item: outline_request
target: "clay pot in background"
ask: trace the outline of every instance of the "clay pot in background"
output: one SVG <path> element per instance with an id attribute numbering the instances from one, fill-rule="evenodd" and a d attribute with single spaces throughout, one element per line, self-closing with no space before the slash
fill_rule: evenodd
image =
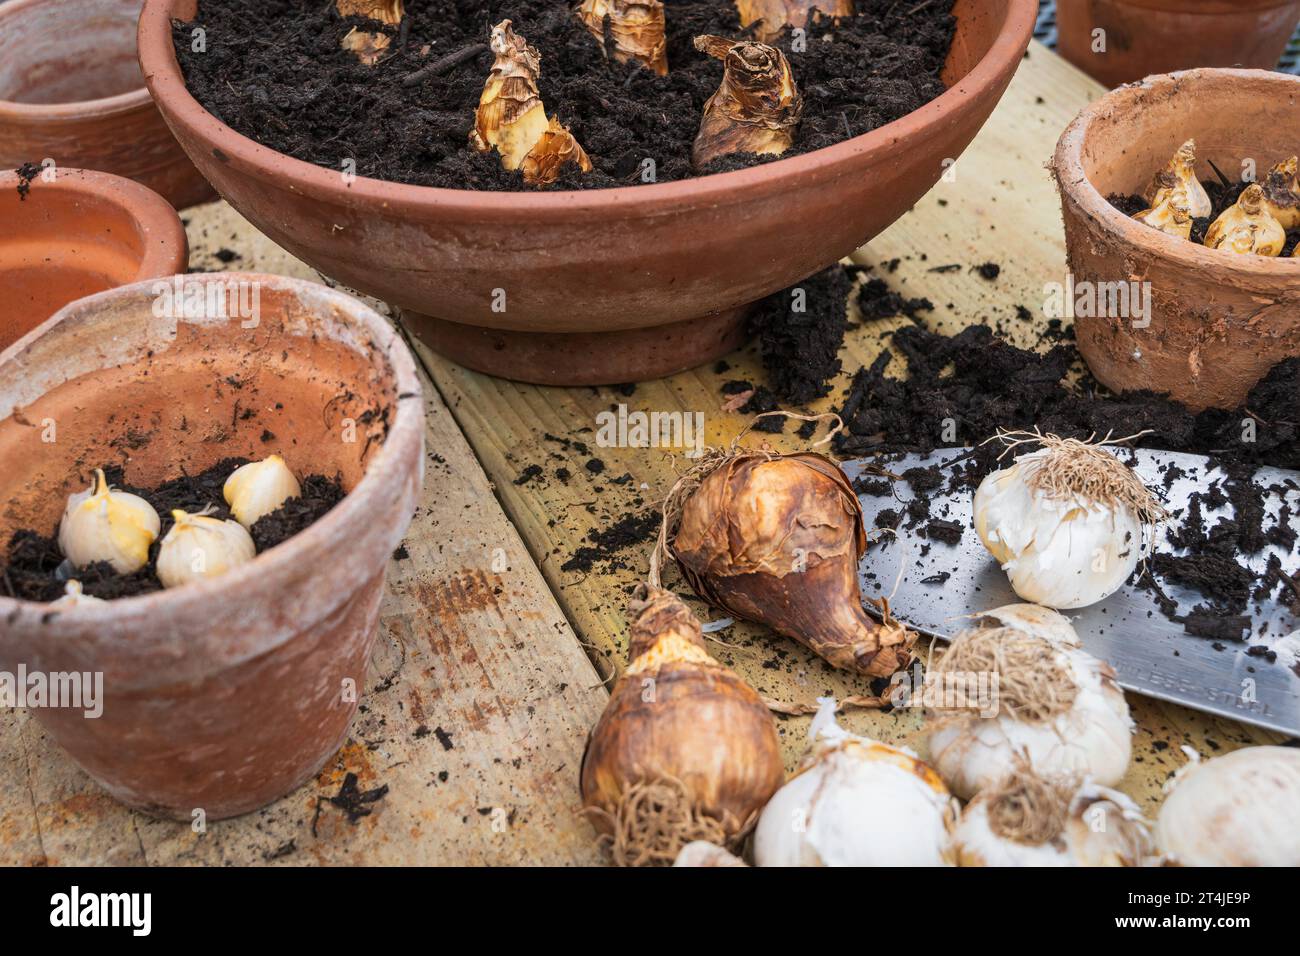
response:
<path id="1" fill-rule="evenodd" d="M 52 159 L 57 165 L 110 172 L 145 184 L 179 208 L 211 200 L 216 194 L 179 147 L 152 102 L 139 69 L 134 45 L 141 0 L 9 0 L 0 4 L 0 168 L 12 170 L 24 163 Z"/>
<path id="2" fill-rule="evenodd" d="M 1131 317 L 1075 317 L 1078 347 L 1096 378 L 1115 392 L 1151 388 L 1193 407 L 1238 408 L 1251 388 L 1275 363 L 1300 354 L 1300 259 L 1235 255 L 1164 234 L 1129 218 L 1106 201 L 1110 194 L 1139 194 L 1185 139 L 1196 138 L 1198 179 L 1212 179 L 1211 161 L 1229 177 L 1239 176 L 1244 159 L 1253 159 L 1260 178 L 1275 163 L 1295 154 L 1300 123 L 1300 77 L 1265 71 L 1205 69 L 1152 77 L 1112 91 L 1085 109 L 1062 134 L 1051 166 L 1061 195 L 1069 271 L 1076 283 L 1150 282 L 1152 305 L 1150 324 L 1144 328 Z"/>
<path id="3" fill-rule="evenodd" d="M 187 243 L 183 226 L 174 209 L 161 196 L 137 183 L 104 173 L 60 168 L 49 171 L 52 181 L 39 174 L 28 186 L 25 198 L 19 193 L 20 178 L 13 172 L 0 172 L 0 280 L 0 350 L 4 349 L 72 300 L 136 281 L 184 272 L 187 266 Z"/>
<path id="4" fill-rule="evenodd" d="M 1105 85 L 1112 87 L 1150 75 L 1200 67 L 1275 68 L 1300 18 L 1300 0 L 1057 0 L 1058 53 Z M 1093 30 L 1105 29 L 1106 52 L 1093 52 Z"/>
<path id="5" fill-rule="evenodd" d="M 68 494 L 86 487 L 95 463 L 124 460 L 128 482 L 150 485 L 184 470 L 192 474 L 231 454 L 259 458 L 277 450 L 297 474 L 339 472 L 349 493 L 333 510 L 304 531 L 218 578 L 157 593 L 51 611 L 50 606 L 0 597 L 0 670 L 103 673 L 103 716 L 89 720 L 78 710 L 35 708 L 32 713 L 71 757 L 121 801 L 158 815 L 188 820 L 196 808 L 212 819 L 248 812 L 281 796 L 314 775 L 345 739 L 374 642 L 387 562 L 414 514 L 423 472 L 423 410 L 416 368 L 408 349 L 388 321 L 352 297 L 310 282 L 262 275 L 227 273 L 182 277 L 198 302 L 212 290 L 237 290 L 224 318 L 169 318 L 155 281 L 133 284 L 75 302 L 0 355 L 0 539 L 7 542 L 16 527 L 54 528 Z M 46 418 L 57 424 L 57 442 L 41 441 Z"/>
<path id="6" fill-rule="evenodd" d="M 734 172 L 666 183 L 590 191 L 498 192 L 430 188 L 359 178 L 347 183 L 340 174 L 272 151 L 239 134 L 204 109 L 186 89 L 174 51 L 170 20 L 194 18 L 196 0 L 146 0 L 140 22 L 139 50 L 147 84 L 182 145 L 227 200 L 270 238 L 329 277 L 399 306 L 416 334 L 456 361 L 493 374 L 543 384 L 619 383 L 655 378 L 711 360 L 742 341 L 746 305 L 831 264 L 874 236 L 908 209 L 961 153 L 992 112 L 1024 54 L 1038 7 L 1033 0 L 956 0 L 957 31 L 945 71 L 946 93 L 907 117 L 829 148 Z M 493 310 L 501 289 L 506 293 L 506 311 Z"/>

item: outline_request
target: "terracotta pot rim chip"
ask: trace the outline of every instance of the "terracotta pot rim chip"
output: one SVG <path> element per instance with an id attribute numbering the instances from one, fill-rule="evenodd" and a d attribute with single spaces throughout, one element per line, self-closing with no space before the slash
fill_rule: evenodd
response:
<path id="1" fill-rule="evenodd" d="M 227 159 L 272 180 L 283 180 L 290 189 L 338 200 L 351 194 L 357 203 L 377 202 L 384 207 L 455 209 L 515 216 L 539 213 L 634 211 L 641 213 L 708 202 L 718 205 L 752 201 L 757 192 L 779 191 L 789 179 L 814 175 L 832 177 L 856 155 L 887 151 L 906 137 L 936 123 L 966 94 L 966 87 L 992 86 L 1007 61 L 1023 58 L 1038 12 L 1037 0 L 1009 0 L 1003 26 L 986 53 L 970 72 L 925 106 L 872 131 L 828 147 L 754 167 L 671 182 L 593 190 L 567 190 L 547 192 L 469 190 L 403 184 L 357 176 L 350 187 L 341 184 L 339 173 L 270 149 L 230 128 L 198 103 L 184 83 L 172 43 L 170 25 L 172 0 L 145 0 L 139 23 L 138 52 L 147 88 L 167 117 L 194 129 L 205 128 L 198 138 L 217 143 Z"/>
<path id="2" fill-rule="evenodd" d="M 287 571 L 291 566 L 300 565 L 308 552 L 328 545 L 334 530 L 363 519 L 379 499 L 392 493 L 382 480 L 382 474 L 396 468 L 406 446 L 423 440 L 423 390 L 412 355 L 398 331 L 370 306 L 345 293 L 311 281 L 263 273 L 225 272 L 217 273 L 179 274 L 187 281 L 247 281 L 313 298 L 322 305 L 329 304 L 366 332 L 376 351 L 390 362 L 397 396 L 414 394 L 415 398 L 394 398 L 396 409 L 385 441 L 366 464 L 362 476 L 337 505 L 310 526 L 235 569 L 210 580 L 191 582 L 181 587 L 111 600 L 102 605 L 86 605 L 57 610 L 60 618 L 83 624 L 110 616 L 120 621 L 134 617 L 178 614 L 185 606 L 219 601 L 225 591 L 234 596 L 255 580 Z M 88 296 L 67 305 L 0 354 L 0 365 L 65 319 L 71 313 L 140 294 L 150 294 L 155 282 L 173 280 L 175 276 L 142 280 Z M 52 609 L 50 604 L 0 596 L 0 621 L 33 625 Z"/>
<path id="3" fill-rule="evenodd" d="M 1093 184 L 1084 170 L 1081 157 L 1085 136 L 1093 120 L 1103 113 L 1125 113 L 1127 101 L 1135 90 L 1155 91 L 1190 80 L 1218 79 L 1221 83 L 1249 79 L 1293 85 L 1295 96 L 1300 96 L 1300 77 L 1266 70 L 1226 68 L 1198 68 L 1166 74 L 1158 74 L 1115 88 L 1085 107 L 1064 131 L 1054 152 L 1052 170 L 1065 200 L 1078 206 L 1103 229 L 1125 244 L 1136 247 L 1159 259 L 1179 260 L 1188 266 L 1217 268 L 1235 276 L 1246 277 L 1300 275 L 1300 257 L 1240 256 L 1209 249 L 1200 244 L 1170 236 L 1135 221 L 1114 207 Z"/>

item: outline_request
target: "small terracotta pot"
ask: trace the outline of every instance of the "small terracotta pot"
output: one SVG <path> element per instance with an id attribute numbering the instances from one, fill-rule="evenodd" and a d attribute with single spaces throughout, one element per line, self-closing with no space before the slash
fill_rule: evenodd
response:
<path id="1" fill-rule="evenodd" d="M 1058 53 L 1099 81 L 1112 87 L 1153 74 L 1203 67 L 1275 68 L 1300 18 L 1300 0 L 1057 0 Z M 1105 51 L 1093 52 L 1093 30 L 1105 30 Z"/>
<path id="2" fill-rule="evenodd" d="M 309 282 L 265 275 L 227 273 L 178 277 L 191 308 L 215 292 L 236 289 L 223 317 L 170 318 L 166 280 L 136 283 L 72 303 L 0 355 L 0 541 L 19 527 L 55 528 L 68 493 L 84 489 L 95 463 L 125 460 L 127 481 L 147 486 L 182 472 L 194 473 L 229 455 L 260 458 L 279 451 L 296 473 L 340 474 L 349 494 L 308 529 L 219 578 L 142 596 L 62 609 L 0 596 L 0 670 L 103 673 L 103 716 L 88 720 L 80 709 L 35 708 L 32 713 L 81 766 L 121 801 L 154 814 L 188 820 L 196 808 L 212 819 L 253 811 L 314 775 L 345 739 L 376 634 L 385 569 L 415 510 L 423 472 L 423 413 L 419 382 L 410 352 L 389 323 L 354 298 Z"/>
<path id="3" fill-rule="evenodd" d="M 1300 127 L 1300 77 L 1265 71 L 1205 69 L 1152 77 L 1109 93 L 1083 111 L 1060 137 L 1052 165 L 1062 202 L 1069 271 L 1075 283 L 1150 283 L 1150 319 L 1114 316 L 1074 317 L 1078 346 L 1096 378 L 1115 392 L 1151 388 L 1193 407 L 1237 408 L 1257 381 L 1276 363 L 1300 353 L 1300 259 L 1236 255 L 1170 236 L 1130 219 L 1107 201 L 1109 194 L 1139 194 L 1185 139 L 1196 138 L 1198 179 L 1212 178 L 1211 161 L 1229 176 L 1240 173 L 1244 159 L 1253 159 L 1259 176 L 1297 151 L 1296 132 Z"/>
<path id="4" fill-rule="evenodd" d="M 956 0 L 957 31 L 944 74 L 949 90 L 907 117 L 832 147 L 736 172 L 658 184 L 588 191 L 508 192 L 438 189 L 359 178 L 346 183 L 340 173 L 282 155 L 243 137 L 204 109 L 186 89 L 173 47 L 171 21 L 193 19 L 196 0 L 146 0 L 140 21 L 139 50 L 147 85 L 179 141 L 224 197 L 270 238 L 325 274 L 401 307 L 416 333 L 458 362 L 505 377 L 548 384 L 618 383 L 657 377 L 713 359 L 742 341 L 745 306 L 833 263 L 890 225 L 939 179 L 949 161 L 959 156 L 993 110 L 1024 54 L 1036 14 L 1035 0 Z"/>
<path id="5" fill-rule="evenodd" d="M 57 165 L 115 173 L 149 186 L 178 208 L 211 200 L 216 193 L 181 150 L 150 99 L 138 67 L 135 48 L 135 26 L 140 8 L 140 0 L 9 0 L 0 4 L 0 168 L 13 169 L 25 163 L 52 159 Z"/>
<path id="6" fill-rule="evenodd" d="M 30 183 L 25 199 L 18 191 L 20 180 L 14 172 L 0 173 L 0 221 L 6 223 L 0 241 L 0 351 L 73 300 L 131 282 L 183 272 L 187 265 L 187 243 L 183 226 L 174 209 L 162 197 L 138 183 L 104 173 L 58 168 L 50 170 L 51 182 L 42 175 Z"/>

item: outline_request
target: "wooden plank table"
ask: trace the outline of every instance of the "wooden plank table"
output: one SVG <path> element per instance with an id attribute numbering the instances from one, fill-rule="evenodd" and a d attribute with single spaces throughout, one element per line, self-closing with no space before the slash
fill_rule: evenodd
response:
<path id="1" fill-rule="evenodd" d="M 584 737 L 605 703 L 605 685 L 626 664 L 624 608 L 628 592 L 645 574 L 649 545 L 630 547 L 585 573 L 562 568 L 590 534 L 623 515 L 651 512 L 674 481 L 674 460 L 662 450 L 596 447 L 596 415 L 622 402 L 632 410 L 704 412 L 709 444 L 729 443 L 748 419 L 722 409 L 721 383 L 729 379 L 764 380 L 754 346 L 729 357 L 725 375 L 705 367 L 633 390 L 540 388 L 503 381 L 464 370 L 416 344 L 427 373 L 428 457 L 424 497 L 405 542 L 406 557 L 394 558 L 365 696 L 347 744 L 315 780 L 262 811 L 193 832 L 188 825 L 154 820 L 116 805 L 53 744 L 26 712 L 0 711 L 0 864 L 592 863 L 598 860 L 589 826 L 578 816 L 577 773 Z M 979 320 L 997 323 L 1022 347 L 1038 343 L 1044 282 L 1062 279 L 1066 268 L 1057 200 L 1044 166 L 1062 128 L 1101 88 L 1035 42 L 998 110 L 955 168 L 955 179 L 938 184 L 909 214 L 854 256 L 906 295 L 927 295 L 937 306 L 925 323 L 949 333 Z M 1133 764 L 1121 788 L 1154 811 L 1163 782 L 1182 762 L 1181 743 L 1209 754 L 1279 739 L 1261 730 L 1130 695 L 1137 724 Z M 717 635 L 712 651 L 768 696 L 792 703 L 867 691 L 863 681 L 831 670 L 797 644 L 738 623 Z M 272 272 L 325 280 L 254 230 L 222 202 L 186 212 L 194 269 Z M 853 711 L 844 720 L 855 731 L 922 749 L 920 714 Z M 872 360 L 898 321 L 873 322 L 850 333 L 842 357 L 849 372 Z M 331 802 L 350 773 L 363 791 L 388 787 L 369 815 L 352 820 Z M 789 764 L 803 748 L 807 717 L 779 720 Z M 994 283 L 968 272 L 927 273 L 935 265 L 991 261 L 1003 267 Z M 764 437 L 782 451 L 801 447 L 793 434 Z M 812 411 L 830 410 L 848 375 Z M 540 465 L 542 476 L 520 483 L 525 468 Z M 1015 318 L 1018 304 L 1035 314 L 1032 322 Z M 694 601 L 705 620 L 719 615 Z M 667 583 L 686 592 L 672 571 Z"/>

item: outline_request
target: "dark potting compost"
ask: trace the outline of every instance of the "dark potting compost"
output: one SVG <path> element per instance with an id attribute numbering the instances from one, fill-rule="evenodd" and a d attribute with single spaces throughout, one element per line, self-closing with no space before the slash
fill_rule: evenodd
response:
<path id="1" fill-rule="evenodd" d="M 248 463 L 248 459 L 228 456 L 197 475 L 181 475 L 150 489 L 126 484 L 120 464 L 103 465 L 104 476 L 113 488 L 143 497 L 157 511 L 162 525 L 158 537 L 151 546 L 147 565 L 132 574 L 120 574 L 104 561 L 74 570 L 59 549 L 57 525 L 48 535 L 31 529 L 18 529 L 11 537 L 0 574 L 0 591 L 10 597 L 44 603 L 63 597 L 66 582 L 73 578 L 81 583 L 85 594 L 104 599 L 128 597 L 164 589 L 156 574 L 156 562 L 161 542 L 174 523 L 170 514 L 174 508 L 193 513 L 207 509 L 210 516 L 224 520 L 232 517 L 222 493 L 225 481 L 236 468 Z M 249 531 L 259 554 L 307 528 L 342 500 L 345 493 L 339 477 L 308 475 L 300 483 L 302 496 L 289 499 L 277 510 L 260 518 Z"/>
<path id="2" fill-rule="evenodd" d="M 524 188 L 520 173 L 503 171 L 496 152 L 478 153 L 467 144 L 492 57 L 485 47 L 491 25 L 504 19 L 541 54 L 539 90 L 544 107 L 570 129 L 595 166 L 585 175 L 571 163 L 551 189 L 592 189 L 668 181 L 744 167 L 775 158 L 735 153 L 698 170 L 691 169 L 691 150 L 705 103 L 720 86 L 722 63 L 694 49 L 693 38 L 706 33 L 744 39 L 735 8 L 726 0 L 666 0 L 668 75 L 660 76 L 639 64 L 615 62 L 573 14 L 572 4 L 545 0 L 407 0 L 405 20 L 396 28 L 355 17 L 341 18 L 328 0 L 200 0 L 194 21 L 174 24 L 175 49 L 189 90 L 203 106 L 235 130 L 278 152 L 334 170 L 354 159 L 357 175 L 396 182 L 458 189 L 517 190 Z M 940 75 L 955 31 L 950 0 L 913 4 L 884 0 L 859 0 L 856 15 L 809 27 L 804 50 L 788 27 L 774 42 L 788 58 L 805 105 L 788 156 L 819 149 L 868 132 L 918 109 L 945 91 Z M 389 35 L 392 42 L 375 66 L 365 66 L 339 42 L 355 26 Z M 204 50 L 193 50 L 192 31 L 205 30 Z"/>
<path id="3" fill-rule="evenodd" d="M 1250 182 L 1225 183 L 1217 180 L 1203 180 L 1202 184 L 1211 202 L 1212 208 L 1210 216 L 1192 219 L 1190 241 L 1203 245 L 1206 233 L 1212 223 L 1228 208 L 1235 204 Z M 1147 209 L 1149 204 L 1139 195 L 1112 194 L 1107 197 L 1108 203 L 1128 217 Z M 1300 242 L 1300 228 L 1287 231 L 1286 242 L 1280 255 L 1281 259 L 1291 256 Z"/>

